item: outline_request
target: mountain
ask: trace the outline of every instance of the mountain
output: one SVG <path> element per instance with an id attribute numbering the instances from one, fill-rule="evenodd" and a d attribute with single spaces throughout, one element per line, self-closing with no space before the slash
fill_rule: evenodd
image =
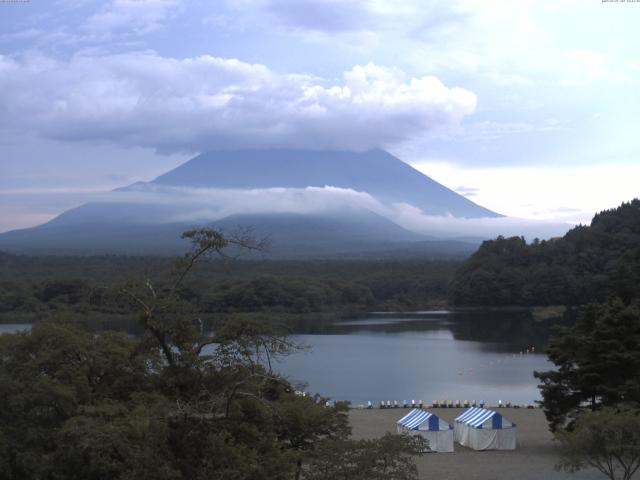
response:
<path id="1" fill-rule="evenodd" d="M 235 229 L 246 227 L 258 238 L 268 238 L 270 245 L 268 256 L 274 258 L 372 259 L 424 258 L 467 258 L 481 242 L 449 240 L 445 241 L 413 233 L 374 213 L 365 211 L 345 211 L 319 215 L 282 214 L 234 215 L 213 223 L 213 227 L 222 231 L 232 233 Z"/>
<path id="2" fill-rule="evenodd" d="M 153 180 L 151 184 L 169 186 L 185 186 L 197 188 L 252 189 L 284 187 L 296 188 L 333 186 L 367 193 L 383 202 L 404 202 L 420 209 L 426 214 L 471 218 L 502 216 L 475 203 L 438 183 L 387 152 L 379 149 L 362 152 L 334 151 L 266 150 L 221 151 L 202 154 Z"/>
<path id="3" fill-rule="evenodd" d="M 461 266 L 450 285 L 450 300 L 457 305 L 518 305 L 522 306 L 543 305 L 580 305 L 591 302 L 602 302 L 613 293 L 628 302 L 633 298 L 640 298 L 640 200 L 635 199 L 614 209 L 604 211 L 595 215 L 589 226 L 581 225 L 574 228 L 561 237 L 545 241 L 537 241 L 527 244 L 522 237 L 502 238 L 484 242 L 477 252 Z"/>
<path id="4" fill-rule="evenodd" d="M 114 211 L 107 205 L 88 204 L 64 214 L 48 223 L 34 228 L 13 231 L 0 235 L 0 248 L 14 252 L 40 254 L 103 254 L 108 253 L 146 255 L 152 254 L 169 255 L 185 252 L 189 245 L 179 237 L 185 230 L 204 224 L 229 234 L 249 230 L 255 238 L 268 240 L 269 248 L 265 253 L 254 253 L 243 256 L 250 258 L 294 259 L 340 259 L 455 258 L 465 258 L 477 248 L 480 242 L 433 239 L 413 233 L 372 212 L 325 212 L 321 214 L 272 213 L 255 215 L 231 215 L 218 221 L 202 223 L 147 223 L 127 221 L 115 222 L 107 217 L 97 221 L 90 220 L 93 213 L 106 209 L 111 215 Z M 117 205 L 126 211 L 128 206 Z"/>
<path id="5" fill-rule="evenodd" d="M 115 190 L 105 201 L 88 203 L 69 210 L 41 226 L 0 234 L 0 249 L 25 253 L 85 253 L 176 254 L 188 247 L 180 238 L 180 232 L 204 224 L 230 233 L 241 227 L 251 227 L 256 237 L 270 237 L 271 243 L 270 258 L 434 257 L 460 257 L 469 255 L 479 242 L 472 241 L 445 240 L 407 230 L 384 214 L 398 204 L 429 215 L 471 218 L 499 216 L 439 184 L 383 150 L 363 152 L 269 150 L 247 150 L 214 152 L 200 155 L 150 182 L 141 182 Z"/>

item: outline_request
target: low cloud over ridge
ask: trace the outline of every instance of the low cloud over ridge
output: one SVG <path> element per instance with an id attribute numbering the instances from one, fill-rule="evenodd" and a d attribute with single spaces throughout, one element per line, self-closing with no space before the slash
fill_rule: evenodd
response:
<path id="1" fill-rule="evenodd" d="M 460 218 L 449 215 L 427 215 L 415 206 L 405 203 L 383 203 L 368 193 L 334 186 L 295 188 L 235 189 L 173 187 L 143 184 L 102 196 L 99 201 L 165 205 L 173 209 L 171 216 L 164 217 L 164 221 L 197 222 L 218 220 L 233 214 L 258 214 L 281 213 L 313 214 L 354 212 L 366 210 L 376 213 L 411 231 L 430 236 L 445 238 L 458 237 L 493 238 L 499 235 L 510 236 L 524 236 L 530 240 L 536 237 L 547 238 L 563 235 L 572 226 L 564 223 L 505 217 L 497 218 Z"/>
<path id="2" fill-rule="evenodd" d="M 245 63 L 236 59 L 208 56 L 180 59 L 170 58 L 148 51 L 117 54 L 78 53 L 65 62 L 31 53 L 18 57 L 0 56 L 0 87 L 4 93 L 0 105 L 0 117 L 4 125 L 34 131 L 46 137 L 62 140 L 106 142 L 122 146 L 150 147 L 162 152 L 203 151 L 222 148 L 263 147 L 362 149 L 393 146 L 438 127 L 455 124 L 475 110 L 477 96 L 468 90 L 448 87 L 434 76 L 409 77 L 401 71 L 372 64 L 354 67 L 343 74 L 343 81 L 331 86 L 321 79 L 307 75 L 277 73 L 263 65 Z"/>

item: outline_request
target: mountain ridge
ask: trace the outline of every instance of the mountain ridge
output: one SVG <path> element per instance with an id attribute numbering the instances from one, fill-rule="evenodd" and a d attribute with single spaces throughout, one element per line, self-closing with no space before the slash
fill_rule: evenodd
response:
<path id="1" fill-rule="evenodd" d="M 210 152 L 199 155 L 149 182 L 154 185 L 242 189 L 323 187 L 328 186 L 351 189 L 369 194 L 384 201 L 403 201 L 419 208 L 426 214 L 441 215 L 470 218 L 487 217 L 501 217 L 502 215 L 480 206 L 463 196 L 447 188 L 384 150 L 376 149 L 363 152 L 335 151 L 273 150 L 243 150 Z M 260 171 L 260 175 L 247 175 L 247 172 Z"/>
<path id="2" fill-rule="evenodd" d="M 429 215 L 451 216 L 455 213 L 459 218 L 500 217 L 496 213 L 479 206 L 426 176 L 385 151 L 373 150 L 363 152 L 280 150 L 242 150 L 213 152 L 199 155 L 149 182 L 139 182 L 113 191 L 110 197 L 67 210 L 47 223 L 31 228 L 0 234 L 0 248 L 24 253 L 31 251 L 58 253 L 147 253 L 176 254 L 187 247 L 179 238 L 182 231 L 201 225 L 231 231 L 239 227 L 255 227 L 257 236 L 269 236 L 275 243 L 272 257 L 313 257 L 351 255 L 376 251 L 387 257 L 400 250 L 420 255 L 431 248 L 445 256 L 449 250 L 455 251 L 455 256 L 470 254 L 477 243 L 443 239 L 446 235 L 431 236 L 415 232 L 395 222 L 395 208 L 399 203 Z M 456 247 L 447 249 L 447 240 Z"/>

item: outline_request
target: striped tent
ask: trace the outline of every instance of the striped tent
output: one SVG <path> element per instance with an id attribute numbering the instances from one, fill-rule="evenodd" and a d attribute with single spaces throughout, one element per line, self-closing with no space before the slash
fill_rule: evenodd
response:
<path id="1" fill-rule="evenodd" d="M 500 413 L 487 409 L 474 407 L 467 410 L 455 419 L 454 424 L 454 438 L 456 442 L 476 450 L 488 450 L 492 449 L 503 450 L 513 450 L 516 446 L 516 425 L 503 417 Z"/>
<path id="2" fill-rule="evenodd" d="M 396 427 L 397 433 L 404 433 L 420 435 L 429 441 L 429 450 L 437 452 L 453 452 L 453 427 L 434 414 L 428 411 L 420 409 L 413 409 L 406 415 L 397 421 Z"/>

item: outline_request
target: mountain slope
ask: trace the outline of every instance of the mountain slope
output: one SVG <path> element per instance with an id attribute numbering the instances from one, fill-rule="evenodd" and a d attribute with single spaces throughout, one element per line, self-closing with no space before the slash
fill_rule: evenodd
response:
<path id="1" fill-rule="evenodd" d="M 240 226 L 252 227 L 258 237 L 269 236 L 272 241 L 272 257 L 312 258 L 363 254 L 388 258 L 401 254 L 405 256 L 428 256 L 430 251 L 445 257 L 451 251 L 457 257 L 469 254 L 475 242 L 445 242 L 409 231 L 383 215 L 393 218 L 394 205 L 400 203 L 411 209 L 431 214 L 461 217 L 494 217 L 498 216 L 437 183 L 386 152 L 375 150 L 362 153 L 270 150 L 219 152 L 201 155 L 150 182 L 142 182 L 116 190 L 103 201 L 88 203 L 69 210 L 42 226 L 0 234 L 0 248 L 15 252 L 60 253 L 99 253 L 172 254 L 185 250 L 186 244 L 179 237 L 181 232 L 197 225 L 207 225 L 230 231 Z M 341 187 L 328 190 L 324 186 Z"/>
<path id="2" fill-rule="evenodd" d="M 427 214 L 472 218 L 483 217 L 496 217 L 500 215 L 476 204 L 433 180 L 385 151 L 377 149 L 364 152 L 280 150 L 254 150 L 213 152 L 200 155 L 152 181 L 156 185 L 217 188 L 254 189 L 279 187 L 296 188 L 333 186 L 365 192 L 384 202 L 405 202 L 419 208 Z"/>
<path id="3" fill-rule="evenodd" d="M 282 214 L 234 215 L 206 224 L 229 235 L 249 229 L 256 239 L 268 238 L 270 246 L 267 252 L 248 255 L 252 258 L 295 259 L 308 258 L 312 259 L 431 258 L 462 258 L 467 256 L 477 247 L 477 243 L 431 239 L 406 230 L 383 217 L 370 212 L 326 212 L 322 215 Z M 151 223 L 99 221 L 71 222 L 74 212 L 67 212 L 67 216 L 39 227 L 0 234 L 0 248 L 13 252 L 45 254 L 102 254 L 109 253 L 147 255 L 153 254 L 170 255 L 182 253 L 188 248 L 188 244 L 179 238 L 182 232 L 197 225 L 189 223 Z M 85 209 L 77 210 L 83 218 L 87 218 Z M 103 208 L 93 208 L 88 204 L 86 209 L 95 212 Z"/>

